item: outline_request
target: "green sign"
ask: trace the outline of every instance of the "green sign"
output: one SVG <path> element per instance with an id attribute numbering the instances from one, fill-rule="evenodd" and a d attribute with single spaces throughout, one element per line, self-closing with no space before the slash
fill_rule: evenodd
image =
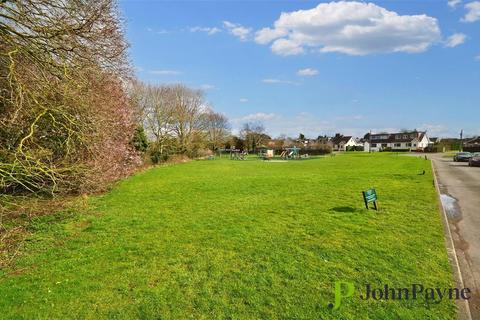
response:
<path id="1" fill-rule="evenodd" d="M 377 195 L 375 189 L 372 188 L 362 192 L 366 208 L 369 209 L 369 205 L 367 205 L 371 202 L 373 202 L 375 210 L 378 210 L 377 205 Z"/>

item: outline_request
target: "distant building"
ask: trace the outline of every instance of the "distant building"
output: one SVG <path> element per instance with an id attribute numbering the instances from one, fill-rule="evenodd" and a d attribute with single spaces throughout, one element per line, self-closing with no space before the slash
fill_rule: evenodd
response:
<path id="1" fill-rule="evenodd" d="M 422 151 L 430 145 L 431 143 L 425 131 L 415 131 L 406 132 L 394 133 L 366 134 L 364 138 L 364 151 L 371 151 L 394 150 L 412 150 L 410 151 L 418 150 Z"/>
<path id="2" fill-rule="evenodd" d="M 354 147 L 363 146 L 363 144 L 359 143 L 356 138 L 355 138 L 351 136 L 344 136 L 338 133 L 334 136 L 334 137 L 330 139 L 331 145 L 332 143 L 332 150 L 335 151 L 346 151 L 348 147 Z"/>
<path id="3" fill-rule="evenodd" d="M 477 136 L 477 137 L 470 139 L 466 139 L 464 143 L 464 147 L 480 147 L 480 136 Z"/>
<path id="4" fill-rule="evenodd" d="M 437 137 L 429 137 L 430 143 L 432 144 L 436 144 L 440 142 L 441 142 L 441 138 Z"/>

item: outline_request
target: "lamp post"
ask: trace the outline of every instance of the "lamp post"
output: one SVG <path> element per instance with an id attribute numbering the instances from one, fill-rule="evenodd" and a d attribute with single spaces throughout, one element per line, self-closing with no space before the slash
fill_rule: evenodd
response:
<path id="1" fill-rule="evenodd" d="M 460 150 L 462 153 L 463 149 L 463 129 L 461 129 L 460 136 Z"/>

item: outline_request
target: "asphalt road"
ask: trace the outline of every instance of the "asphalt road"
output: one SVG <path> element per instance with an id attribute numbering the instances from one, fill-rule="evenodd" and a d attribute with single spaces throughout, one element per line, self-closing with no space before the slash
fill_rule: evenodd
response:
<path id="1" fill-rule="evenodd" d="M 434 154 L 428 156 L 433 160 L 441 195 L 442 203 L 446 211 L 455 248 L 456 253 L 465 287 L 469 288 L 473 291 L 472 298 L 469 302 L 470 312 L 473 319 L 480 319 L 480 167 L 469 167 L 467 162 L 455 162 L 450 158 L 444 158 L 442 154 Z"/>

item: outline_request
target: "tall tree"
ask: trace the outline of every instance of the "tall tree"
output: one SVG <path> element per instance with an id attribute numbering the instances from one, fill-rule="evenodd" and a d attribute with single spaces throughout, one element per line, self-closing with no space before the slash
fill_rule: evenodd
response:
<path id="1" fill-rule="evenodd" d="M 54 193 L 85 190 L 122 176 L 133 161 L 134 156 L 128 148 L 135 128 L 132 124 L 133 117 L 124 89 L 125 80 L 129 77 L 129 67 L 126 57 L 127 44 L 124 39 L 116 4 L 113 0 L 60 1 L 38 0 L 2 0 L 0 7 L 0 191 L 8 193 Z"/>
<path id="2" fill-rule="evenodd" d="M 208 147 L 213 151 L 214 151 L 225 144 L 229 136 L 230 132 L 230 128 L 227 117 L 223 114 L 217 113 L 209 109 L 204 113 L 203 117 L 204 121 L 204 126 L 206 131 Z"/>
<path id="3" fill-rule="evenodd" d="M 262 123 L 256 122 L 250 122 L 244 124 L 240 133 L 242 137 L 245 141 L 248 151 L 256 152 L 257 148 L 265 141 L 269 138 L 265 133 L 265 129 Z"/>

